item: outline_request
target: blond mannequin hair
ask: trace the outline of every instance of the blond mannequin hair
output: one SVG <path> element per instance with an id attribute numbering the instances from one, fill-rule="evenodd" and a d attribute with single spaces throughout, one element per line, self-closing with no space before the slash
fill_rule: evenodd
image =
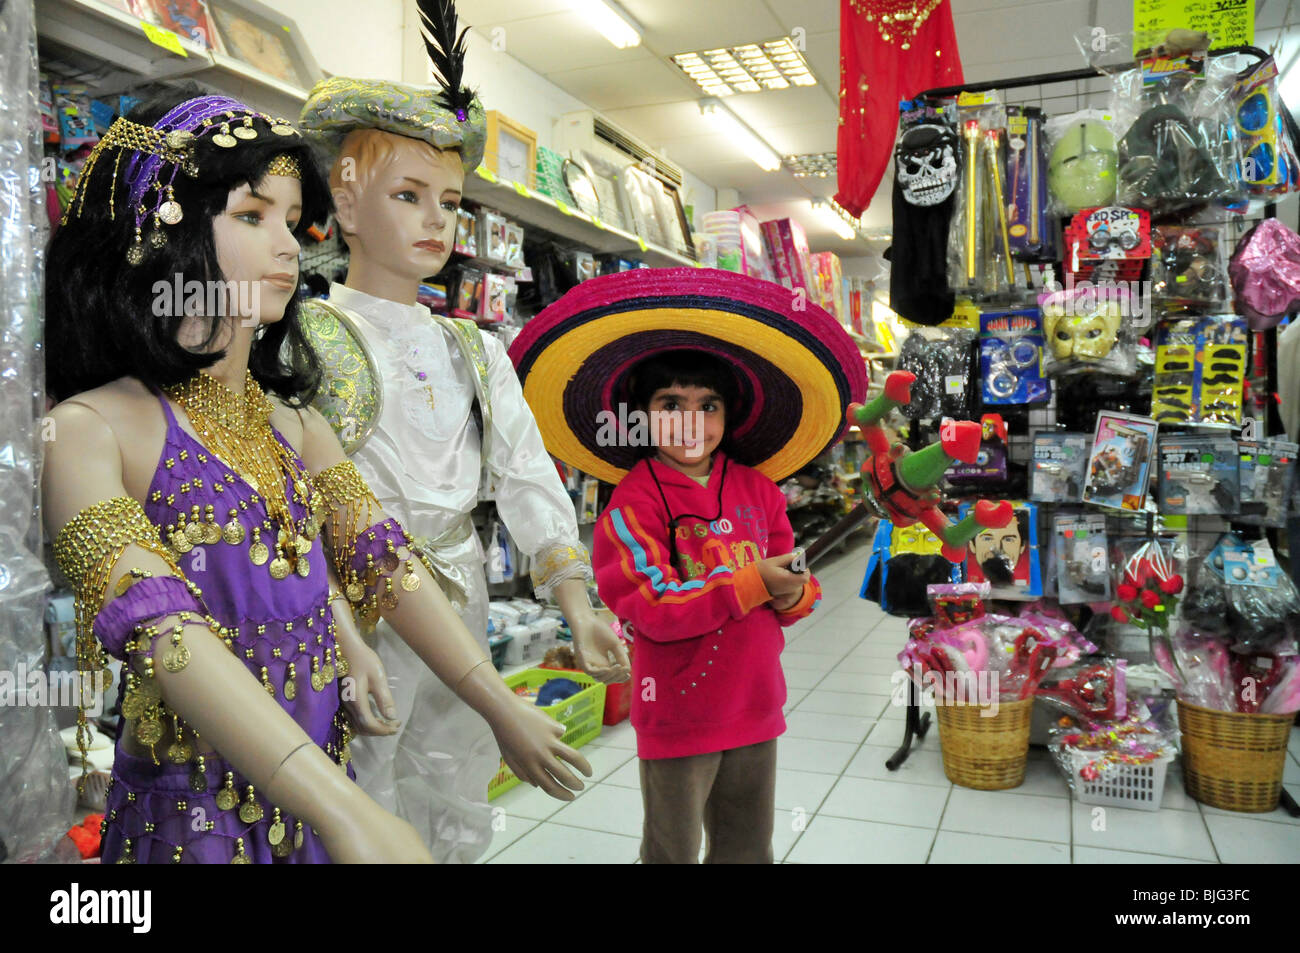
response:
<path id="1" fill-rule="evenodd" d="M 399 149 L 412 149 L 431 162 L 437 163 L 445 152 L 460 153 L 457 149 L 440 150 L 424 140 L 398 135 L 374 128 L 355 129 L 345 137 L 340 147 L 339 154 L 330 171 L 329 183 L 332 194 L 345 190 L 355 202 L 363 191 L 369 187 L 377 175 L 397 159 Z M 343 231 L 345 240 L 350 233 Z"/>

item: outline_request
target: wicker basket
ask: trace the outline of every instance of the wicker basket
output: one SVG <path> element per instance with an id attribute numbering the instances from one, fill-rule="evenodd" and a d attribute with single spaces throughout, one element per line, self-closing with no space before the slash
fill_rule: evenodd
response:
<path id="1" fill-rule="evenodd" d="M 1184 782 L 1188 794 L 1197 801 L 1225 810 L 1258 813 L 1273 811 L 1279 802 L 1289 737 L 1294 714 L 1281 715 L 1227 712 L 1204 708 L 1180 700 L 1177 707 L 1182 740 Z"/>
<path id="2" fill-rule="evenodd" d="M 1025 777 L 1033 697 L 1018 701 L 1000 703 L 996 715 L 983 716 L 987 706 L 960 704 L 939 704 L 936 709 L 943 763 L 946 776 L 956 784 L 980 790 L 997 790 L 1015 788 L 1022 784 Z"/>

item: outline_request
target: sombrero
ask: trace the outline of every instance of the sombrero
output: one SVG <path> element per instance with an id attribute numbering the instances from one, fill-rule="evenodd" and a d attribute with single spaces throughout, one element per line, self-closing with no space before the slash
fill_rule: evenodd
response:
<path id="1" fill-rule="evenodd" d="M 642 360 L 669 350 L 692 349 L 714 353 L 735 371 L 741 414 L 727 421 L 732 457 L 779 482 L 834 445 L 844 433 L 848 403 L 865 401 L 867 378 L 864 360 L 838 321 L 803 295 L 781 285 L 718 269 L 635 269 L 584 281 L 527 323 L 508 350 L 549 452 L 567 463 L 606 482 L 617 483 L 639 459 L 638 448 L 599 440 L 605 410 L 625 427 L 619 404 L 631 410 L 630 371 Z"/>

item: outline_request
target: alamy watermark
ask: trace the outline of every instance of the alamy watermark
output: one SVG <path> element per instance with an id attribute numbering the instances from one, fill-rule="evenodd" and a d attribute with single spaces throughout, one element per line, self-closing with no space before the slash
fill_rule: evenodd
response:
<path id="1" fill-rule="evenodd" d="M 103 672 L 67 671 L 48 671 L 43 668 L 28 669 L 25 663 L 20 662 L 13 670 L 0 670 L 0 707 L 78 707 L 84 705 L 87 715 L 96 717 L 103 713 L 106 690 L 111 686 L 109 677 Z"/>
<path id="2" fill-rule="evenodd" d="M 1094 282 L 1087 279 L 1076 281 L 1072 273 L 1067 273 L 1063 293 L 1056 296 L 1052 306 L 1070 317 L 1089 317 L 1103 310 L 1109 310 L 1128 320 L 1132 327 L 1139 329 L 1149 326 L 1153 315 L 1152 302 L 1152 283 L 1148 281 L 1126 281 L 1104 280 Z"/>
<path id="3" fill-rule="evenodd" d="M 999 672 L 991 670 L 941 673 L 914 665 L 911 671 L 900 669 L 891 674 L 891 703 L 896 706 L 907 704 L 910 693 L 908 688 L 909 682 L 915 684 L 920 691 L 919 703 L 926 706 L 963 704 L 981 706 L 980 717 L 995 717 L 1000 709 Z"/>
<path id="4" fill-rule="evenodd" d="M 174 274 L 171 281 L 160 279 L 153 284 L 152 314 L 159 317 L 200 316 L 238 317 L 247 327 L 258 323 L 261 310 L 261 281 L 186 280 L 180 272 Z"/>
<path id="5" fill-rule="evenodd" d="M 672 444 L 683 446 L 687 457 L 700 457 L 704 452 L 703 438 L 705 415 L 703 411 L 645 411 L 638 409 L 629 410 L 627 404 L 619 404 L 617 412 L 604 409 L 597 414 L 597 445 L 603 447 L 644 447 L 661 445 L 663 436 L 676 437 Z"/>

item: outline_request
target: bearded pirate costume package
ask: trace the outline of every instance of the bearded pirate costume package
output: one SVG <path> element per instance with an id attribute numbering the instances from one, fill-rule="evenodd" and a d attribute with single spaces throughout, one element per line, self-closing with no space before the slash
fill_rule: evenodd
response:
<path id="1" fill-rule="evenodd" d="M 335 283 L 328 301 L 308 301 L 303 309 L 305 327 L 324 364 L 326 379 L 316 403 L 385 507 L 411 528 L 415 550 L 486 651 L 488 598 L 483 549 L 470 518 L 483 487 L 493 487 L 496 506 L 520 550 L 532 557 L 534 590 L 544 599 L 565 579 L 591 579 L 590 560 L 579 539 L 575 511 L 543 443 L 504 348 L 472 322 L 435 315 L 422 305 L 401 303 Z M 364 739 L 354 745 L 354 760 L 363 789 L 416 826 L 438 861 L 473 862 L 493 837 L 486 788 L 500 766 L 498 752 L 485 722 L 435 677 L 390 626 L 380 622 L 376 635 L 403 727 L 399 735 Z M 377 132 L 396 149 L 409 140 L 457 153 L 466 175 L 480 165 L 487 135 L 482 102 L 462 85 L 464 30 L 458 34 L 454 6 L 447 0 L 421 0 L 427 46 L 442 87 L 424 88 L 389 82 L 336 77 L 316 85 L 304 107 L 300 124 L 336 164 L 351 135 Z M 390 201 L 382 184 L 359 189 L 357 203 Z M 359 180 L 382 160 L 355 159 Z M 352 265 L 355 271 L 360 252 L 354 247 Z"/>

